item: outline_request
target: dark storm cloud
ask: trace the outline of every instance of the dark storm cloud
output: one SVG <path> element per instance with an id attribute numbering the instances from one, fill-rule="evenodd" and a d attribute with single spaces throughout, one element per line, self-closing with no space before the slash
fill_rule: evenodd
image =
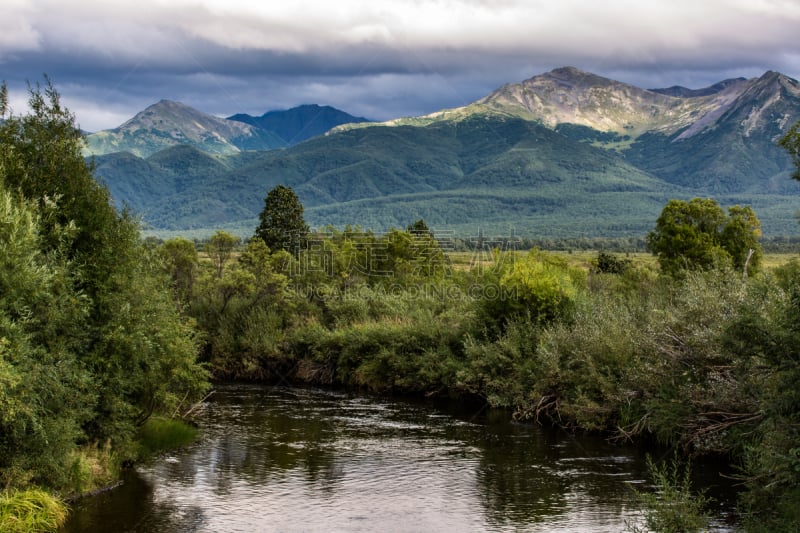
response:
<path id="1" fill-rule="evenodd" d="M 120 2 L 35 0 L 6 0 L 0 26 L 0 78 L 8 80 L 16 107 L 24 98 L 24 80 L 38 81 L 47 72 L 85 129 L 113 127 L 161 98 L 179 100 L 207 112 L 225 116 L 238 112 L 258 113 L 305 103 L 329 104 L 374 119 L 421 114 L 469 103 L 503 84 L 520 80 L 568 64 L 643 87 L 678 85 L 703 87 L 729 77 L 756 76 L 771 68 L 794 77 L 800 72 L 800 47 L 796 43 L 796 30 L 800 25 L 800 5 L 790 0 L 685 0 L 637 2 L 631 0 L 538 2 L 534 0 L 418 0 L 313 2 L 300 0 L 283 4 L 256 1 L 190 0 Z"/>

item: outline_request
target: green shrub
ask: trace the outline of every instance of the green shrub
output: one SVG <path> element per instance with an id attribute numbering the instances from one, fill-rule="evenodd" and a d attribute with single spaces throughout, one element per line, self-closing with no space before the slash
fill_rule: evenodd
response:
<path id="1" fill-rule="evenodd" d="M 478 281 L 480 288 L 479 318 L 484 325 L 490 337 L 500 335 L 508 322 L 524 318 L 541 325 L 560 320 L 569 320 L 569 316 L 578 295 L 585 286 L 586 274 L 581 270 L 569 266 L 563 258 L 532 249 L 523 259 L 506 258 L 499 254 L 495 259 L 497 266 L 485 272 Z"/>
<path id="2" fill-rule="evenodd" d="M 642 356 L 647 353 L 647 336 L 639 310 L 627 301 L 612 294 L 597 294 L 579 299 L 571 321 L 556 323 L 544 329 L 536 357 L 551 362 L 553 370 L 548 391 L 541 390 L 541 394 L 550 393 L 558 403 L 550 402 L 558 411 L 549 414 L 555 418 L 574 422 L 584 429 L 603 430 L 618 427 L 621 406 L 628 405 L 636 398 L 635 391 L 643 385 L 639 380 L 644 377 Z M 530 413 L 534 405 L 521 406 L 524 413 Z"/>
<path id="3" fill-rule="evenodd" d="M 775 279 L 768 276 L 750 285 L 733 321 L 727 326 L 725 342 L 728 349 L 741 355 L 749 370 L 742 381 L 751 385 L 750 395 L 754 400 L 749 423 L 743 427 L 744 480 L 748 490 L 741 499 L 748 527 L 756 531 L 800 531 L 800 493 L 797 489 L 800 484 L 800 325 L 797 320 L 800 309 L 800 274 L 795 263 L 777 271 Z"/>
<path id="4" fill-rule="evenodd" d="M 508 321 L 502 335 L 497 340 L 487 340 L 469 336 L 464 340 L 466 364 L 458 374 L 459 386 L 471 393 L 485 398 L 491 406 L 517 408 L 519 415 L 524 418 L 538 416 L 535 407 L 540 405 L 539 400 L 550 396 L 558 370 L 554 365 L 554 361 L 540 358 L 537 353 L 537 345 L 540 329 L 526 319 Z"/>
<path id="5" fill-rule="evenodd" d="M 68 475 L 67 482 L 60 493 L 70 496 L 77 496 L 89 493 L 95 490 L 112 485 L 119 477 L 120 467 L 118 456 L 112 449 L 109 441 L 103 446 L 89 445 L 73 450 L 67 458 L 67 469 Z"/>
<path id="6" fill-rule="evenodd" d="M 687 533 L 705 531 L 709 525 L 709 515 L 704 511 L 711 500 L 702 493 L 696 494 L 691 489 L 691 469 L 688 463 L 681 468 L 677 455 L 670 462 L 654 463 L 651 457 L 647 456 L 648 471 L 656 488 L 656 492 L 642 491 L 633 488 L 634 496 L 639 505 L 643 506 L 643 515 L 644 529 L 635 523 L 627 524 L 629 530 L 639 533 L 649 532 L 660 533 Z"/>
<path id="7" fill-rule="evenodd" d="M 617 274 L 624 274 L 632 266 L 632 262 L 627 259 L 621 259 L 612 254 L 604 252 L 599 252 L 593 266 L 595 271 L 600 273 Z"/>

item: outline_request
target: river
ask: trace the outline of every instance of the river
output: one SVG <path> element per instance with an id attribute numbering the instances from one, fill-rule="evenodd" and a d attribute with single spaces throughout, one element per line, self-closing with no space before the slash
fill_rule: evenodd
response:
<path id="1" fill-rule="evenodd" d="M 639 512 L 631 496 L 631 486 L 645 487 L 647 478 L 643 450 L 613 445 L 598 437 L 578 436 L 533 425 L 511 423 L 507 412 L 483 409 L 480 405 L 450 404 L 361 396 L 327 390 L 253 385 L 222 385 L 197 414 L 202 436 L 189 447 L 126 471 L 123 486 L 76 503 L 64 533 L 93 532 L 481 532 L 553 531 L 620 532 Z M 729 482 L 718 476 L 719 465 L 706 463 L 695 466 L 695 482 L 715 498 L 714 514 L 721 530 L 734 496 Z"/>

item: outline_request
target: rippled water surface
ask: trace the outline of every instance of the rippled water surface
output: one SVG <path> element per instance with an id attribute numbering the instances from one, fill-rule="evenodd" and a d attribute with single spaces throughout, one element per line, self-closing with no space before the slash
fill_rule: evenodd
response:
<path id="1" fill-rule="evenodd" d="M 629 482 L 642 486 L 646 477 L 643 454 L 635 449 L 613 446 L 604 441 L 509 422 L 507 413 L 489 413 L 477 407 L 441 405 L 355 396 L 321 390 L 238 385 L 221 387 L 198 415 L 203 436 L 189 448 L 129 471 L 121 488 L 78 502 L 65 532 L 330 532 L 621 531 L 637 511 L 631 504 Z M 721 510 L 732 504 L 712 465 L 699 481 L 710 486 Z"/>

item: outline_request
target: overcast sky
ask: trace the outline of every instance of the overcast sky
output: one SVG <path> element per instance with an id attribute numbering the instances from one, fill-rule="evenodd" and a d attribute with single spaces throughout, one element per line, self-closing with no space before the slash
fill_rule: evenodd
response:
<path id="1" fill-rule="evenodd" d="M 645 88 L 682 85 L 696 89 L 730 77 L 756 77 L 771 69 L 800 78 L 800 0 L 143 0 L 2 0 L 0 19 L 0 79 L 7 80 L 15 112 L 24 112 L 26 79 L 35 83 L 48 73 L 82 128 L 91 131 L 115 127 L 159 99 L 177 100 L 208 113 L 225 116 L 244 111 L 254 115 L 307 103 L 335 106 L 350 113 L 378 120 L 422 114 L 475 101 L 505 83 L 516 82 L 567 64 Z"/>

